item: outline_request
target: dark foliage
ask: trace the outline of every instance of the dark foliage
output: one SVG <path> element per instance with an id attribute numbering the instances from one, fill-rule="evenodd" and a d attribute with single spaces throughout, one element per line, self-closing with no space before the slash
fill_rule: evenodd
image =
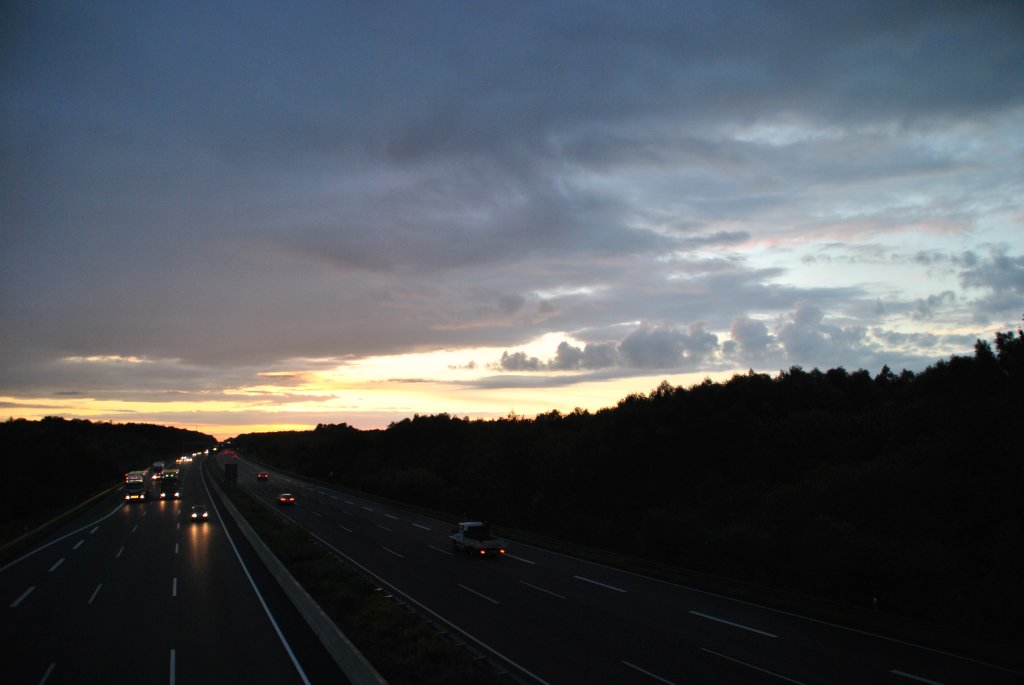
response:
<path id="1" fill-rule="evenodd" d="M 321 425 L 311 432 L 243 435 L 235 444 L 266 462 L 379 495 L 671 564 L 862 605 L 876 599 L 884 610 L 968 628 L 1021 637 L 1024 518 L 1024 468 L 1020 436 L 1024 407 L 1024 333 L 998 333 L 994 348 L 979 340 L 973 357 L 952 357 L 917 373 L 878 372 L 791 368 L 774 377 L 751 372 L 721 384 L 708 382 L 686 389 L 664 383 L 647 395 L 631 395 L 607 410 L 472 421 L 443 414 L 402 420 L 381 431 L 360 431 L 347 425 Z"/>
<path id="2" fill-rule="evenodd" d="M 122 479 L 126 471 L 147 466 L 158 460 L 175 459 L 185 449 L 191 451 L 216 444 L 214 437 L 187 430 L 147 424 L 111 424 L 49 417 L 40 421 L 10 420 L 0 424 L 0 444 L 4 445 L 3 469 L 0 481 L 0 521 L 2 525 L 2 540 L 13 538 L 51 512 L 60 512 Z"/>

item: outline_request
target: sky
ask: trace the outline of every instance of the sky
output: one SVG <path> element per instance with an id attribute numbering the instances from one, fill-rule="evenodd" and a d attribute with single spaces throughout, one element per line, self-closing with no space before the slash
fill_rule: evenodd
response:
<path id="1" fill-rule="evenodd" d="M 917 371 L 1020 325 L 1024 309 L 1024 3 L 979 1 L 488 2 L 37 2 L 0 5 L 0 416 L 35 419 L 48 416 L 176 425 L 226 438 L 251 431 L 306 429 L 325 422 L 375 429 L 420 413 L 488 418 L 607 407 L 665 381 L 683 387 L 752 370 L 772 374 L 791 367 Z"/>

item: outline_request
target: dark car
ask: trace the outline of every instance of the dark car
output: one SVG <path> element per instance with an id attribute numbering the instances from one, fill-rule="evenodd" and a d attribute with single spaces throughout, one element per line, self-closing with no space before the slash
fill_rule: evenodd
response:
<path id="1" fill-rule="evenodd" d="M 268 480 L 269 478 L 269 473 L 263 472 L 258 472 L 257 475 L 257 479 L 261 481 Z"/>
<path id="2" fill-rule="evenodd" d="M 296 500 L 295 496 L 290 493 L 281 493 L 278 497 L 278 503 L 281 505 L 294 505 Z"/>
<path id="3" fill-rule="evenodd" d="M 194 505 L 192 508 L 190 517 L 193 522 L 206 522 L 208 519 L 208 512 L 205 505 Z"/>

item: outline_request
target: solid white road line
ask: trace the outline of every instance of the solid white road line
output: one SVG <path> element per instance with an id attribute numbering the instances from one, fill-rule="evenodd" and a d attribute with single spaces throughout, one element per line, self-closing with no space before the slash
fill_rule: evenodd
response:
<path id="1" fill-rule="evenodd" d="M 10 608 L 16 608 L 35 588 L 34 586 L 30 586 L 27 590 L 20 595 L 10 606 Z"/>
<path id="2" fill-rule="evenodd" d="M 890 673 L 909 679 L 928 684 L 929 685 L 943 685 L 942 683 L 922 677 L 897 670 L 891 670 Z"/>
<path id="3" fill-rule="evenodd" d="M 733 622 L 691 610 L 689 613 L 696 616 L 709 620 L 728 625 L 772 638 L 777 638 L 778 636 L 774 634 Z"/>
<path id="4" fill-rule="evenodd" d="M 701 650 L 718 657 L 747 667 L 752 669 L 772 676 L 779 679 L 798 685 L 807 685 L 801 682 L 773 672 L 736 659 L 702 647 Z"/>
<path id="5" fill-rule="evenodd" d="M 52 673 L 56 665 L 55 662 L 49 665 L 42 678 L 39 682 L 39 685 L 45 685 L 45 684 Z"/>
<path id="6" fill-rule="evenodd" d="M 61 558 L 49 568 L 49 572 L 51 572 L 51 573 L 59 567 L 65 560 L 65 558 Z"/>
<path id="7" fill-rule="evenodd" d="M 92 604 L 99 592 L 102 586 L 102 584 L 98 584 L 87 603 L 88 604 Z"/>
<path id="8" fill-rule="evenodd" d="M 577 575 L 572 576 L 576 579 L 583 581 L 602 587 L 616 591 L 622 593 L 627 593 L 627 591 L 623 589 L 610 585 L 588 578 Z"/>
<path id="9" fill-rule="evenodd" d="M 479 597 L 496 605 L 500 604 L 500 602 L 483 594 L 468 587 L 460 583 L 458 586 L 467 591 Z"/>
<path id="10" fill-rule="evenodd" d="M 623 664 L 635 670 L 648 676 L 653 679 L 666 684 L 667 685 L 676 685 L 674 682 L 661 677 L 625 660 L 621 660 Z"/>
<path id="11" fill-rule="evenodd" d="M 532 584 L 525 581 L 520 580 L 519 582 L 529 587 L 534 589 L 564 600 L 566 597 L 549 590 L 540 587 Z"/>

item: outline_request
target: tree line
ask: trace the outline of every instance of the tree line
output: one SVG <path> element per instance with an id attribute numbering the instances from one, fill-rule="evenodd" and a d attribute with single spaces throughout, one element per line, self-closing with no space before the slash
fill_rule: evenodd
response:
<path id="1" fill-rule="evenodd" d="M 920 372 L 790 368 L 774 376 L 749 371 L 722 383 L 707 381 L 685 389 L 664 382 L 648 394 L 632 394 L 609 409 L 474 421 L 445 414 L 409 417 L 382 430 L 358 430 L 346 424 L 319 425 L 312 431 L 241 435 L 234 445 L 267 463 L 401 501 L 665 563 L 861 605 L 876 601 L 887 611 L 1018 638 L 1022 636 L 1024 557 L 1024 452 L 1021 447 L 1024 333 L 997 333 L 993 344 L 978 340 L 973 356 L 952 356 Z"/>
<path id="2" fill-rule="evenodd" d="M 11 419 L 0 424 L 0 443 L 5 447 L 0 474 L 0 543 L 13 539 L 52 515 L 59 513 L 123 479 L 127 471 L 146 467 L 158 460 L 172 460 L 183 453 L 183 448 L 198 449 L 198 445 L 211 446 L 217 444 L 214 437 L 193 431 L 156 425 L 129 423 L 125 424 L 95 423 L 85 420 L 48 417 L 38 421 Z"/>

